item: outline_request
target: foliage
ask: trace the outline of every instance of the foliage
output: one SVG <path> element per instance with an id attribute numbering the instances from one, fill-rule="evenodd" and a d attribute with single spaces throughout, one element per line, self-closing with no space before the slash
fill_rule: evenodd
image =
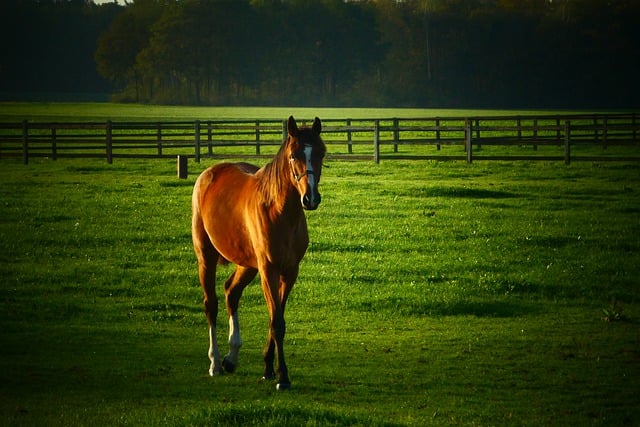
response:
<path id="1" fill-rule="evenodd" d="M 266 311 L 259 285 L 246 288 L 240 310 L 244 343 L 239 370 L 233 375 L 208 378 L 206 323 L 189 232 L 191 187 L 198 173 L 213 161 L 190 163 L 190 179 L 181 182 L 175 178 L 175 161 L 122 160 L 112 165 L 91 160 L 35 160 L 25 167 L 18 160 L 4 159 L 0 171 L 0 380 L 0 418 L 3 425 L 498 425 L 636 425 L 640 420 L 637 380 L 639 376 L 637 254 L 640 249 L 637 188 L 640 172 L 637 164 L 574 164 L 510 162 L 446 163 L 389 161 L 381 163 L 329 161 L 322 180 L 323 206 L 308 215 L 311 243 L 288 306 L 286 347 L 294 387 L 290 393 L 277 393 L 272 383 L 261 383 L 261 352 L 267 329 Z M 601 322 L 601 308 L 613 299 L 624 305 L 627 322 Z M 220 281 L 232 271 L 222 266 Z"/>
<path id="2" fill-rule="evenodd" d="M 4 40 L 22 40 L 3 52 L 0 90 L 5 96 L 24 97 L 27 91 L 103 92 L 109 90 L 101 76 L 111 82 L 115 100 L 169 104 L 232 105 L 422 106 L 464 108 L 637 108 L 640 86 L 635 76 L 640 56 L 639 3 L 631 1 L 604 2 L 600 0 L 515 1 L 509 0 L 473 2 L 456 0 L 305 1 L 137 0 L 120 7 L 114 3 L 99 6 L 79 0 L 61 2 L 8 0 L 0 6 L 6 25 L 0 28 Z"/>
<path id="3" fill-rule="evenodd" d="M 602 309 L 603 317 L 602 319 L 607 322 L 619 321 L 628 320 L 624 314 L 624 309 L 621 303 L 615 300 L 615 297 L 607 308 Z"/>
<path id="4" fill-rule="evenodd" d="M 108 92 L 110 88 L 108 82 L 97 73 L 93 56 L 98 38 L 102 32 L 106 31 L 112 21 L 121 10 L 116 4 L 110 4 L 99 7 L 81 0 L 67 1 L 55 1 L 8 0 L 0 2 L 0 36 L 4 42 L 0 54 L 0 93 L 3 98 L 29 100 L 40 92 L 56 93 L 58 98 L 64 99 L 64 93 L 89 93 L 96 94 Z"/>

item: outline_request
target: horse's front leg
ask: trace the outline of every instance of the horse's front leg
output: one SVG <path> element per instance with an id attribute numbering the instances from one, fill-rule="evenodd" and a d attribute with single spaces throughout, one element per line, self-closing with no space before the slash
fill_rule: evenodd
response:
<path id="1" fill-rule="evenodd" d="M 263 275 L 263 289 L 269 310 L 270 314 L 270 329 L 266 347 L 264 353 L 265 370 L 264 379 L 275 379 L 274 362 L 276 354 L 278 359 L 277 370 L 278 382 L 276 386 L 277 390 L 282 390 L 289 389 L 291 385 L 288 375 L 288 369 L 285 361 L 284 350 L 284 339 L 286 331 L 286 325 L 284 317 L 284 313 L 287 299 L 297 275 L 297 270 L 295 273 L 281 276 L 274 271 L 269 274 Z"/>

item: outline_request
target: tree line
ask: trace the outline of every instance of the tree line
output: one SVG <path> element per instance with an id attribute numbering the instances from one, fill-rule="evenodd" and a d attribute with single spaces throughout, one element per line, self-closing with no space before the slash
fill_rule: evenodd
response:
<path id="1" fill-rule="evenodd" d="M 113 100 L 131 102 L 213 105 L 399 106 L 505 108 L 634 108 L 640 104 L 640 80 L 636 76 L 640 59 L 640 2 L 633 0 L 379 0 L 373 1 L 311 0 L 136 0 L 130 3 L 98 5 L 82 0 L 4 0 L 0 10 L 5 25 L 0 30 L 5 44 L 0 65 L 0 93 L 48 92 L 111 92 Z"/>

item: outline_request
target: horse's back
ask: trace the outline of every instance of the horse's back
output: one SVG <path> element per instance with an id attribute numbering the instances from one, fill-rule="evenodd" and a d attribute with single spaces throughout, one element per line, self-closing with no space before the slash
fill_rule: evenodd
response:
<path id="1" fill-rule="evenodd" d="M 208 192 L 215 191 L 211 188 L 219 188 L 228 192 L 233 191 L 237 191 L 242 188 L 250 177 L 254 175 L 259 168 L 251 164 L 242 162 L 240 163 L 223 163 L 209 167 L 199 176 L 194 186 L 193 197 L 194 207 L 196 202 L 200 208 L 204 204 L 202 199 Z"/>

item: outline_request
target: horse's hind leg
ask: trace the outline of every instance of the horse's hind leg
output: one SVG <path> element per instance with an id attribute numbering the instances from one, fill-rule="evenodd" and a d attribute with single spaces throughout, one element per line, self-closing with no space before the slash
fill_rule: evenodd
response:
<path id="1" fill-rule="evenodd" d="M 209 372 L 211 376 L 217 375 L 222 373 L 222 367 L 220 353 L 216 335 L 216 322 L 218 310 L 218 300 L 215 289 L 216 267 L 220 256 L 211 243 L 198 218 L 194 217 L 192 233 L 194 246 L 194 250 L 197 256 L 199 271 L 199 279 L 204 295 L 204 310 L 208 321 L 209 329 L 209 339 L 210 343 L 208 353 L 209 358 L 211 362 Z"/>
<path id="2" fill-rule="evenodd" d="M 238 265 L 236 269 L 225 283 L 225 290 L 227 311 L 229 316 L 229 352 L 224 358 L 222 362 L 223 368 L 228 372 L 234 372 L 237 366 L 239 349 L 242 345 L 242 341 L 240 333 L 238 313 L 238 307 L 240 298 L 244 289 L 257 274 L 257 270 L 250 268 L 245 268 Z"/>
<path id="3" fill-rule="evenodd" d="M 216 266 L 217 260 L 211 259 L 216 257 L 211 256 L 203 262 L 199 262 L 199 271 L 200 281 L 203 289 L 204 297 L 204 309 L 207 319 L 209 327 L 209 346 L 208 355 L 211 362 L 210 366 L 209 373 L 212 376 L 222 373 L 222 369 L 221 358 L 216 333 L 216 322 L 218 311 L 218 300 L 215 288 L 215 284 Z"/>

